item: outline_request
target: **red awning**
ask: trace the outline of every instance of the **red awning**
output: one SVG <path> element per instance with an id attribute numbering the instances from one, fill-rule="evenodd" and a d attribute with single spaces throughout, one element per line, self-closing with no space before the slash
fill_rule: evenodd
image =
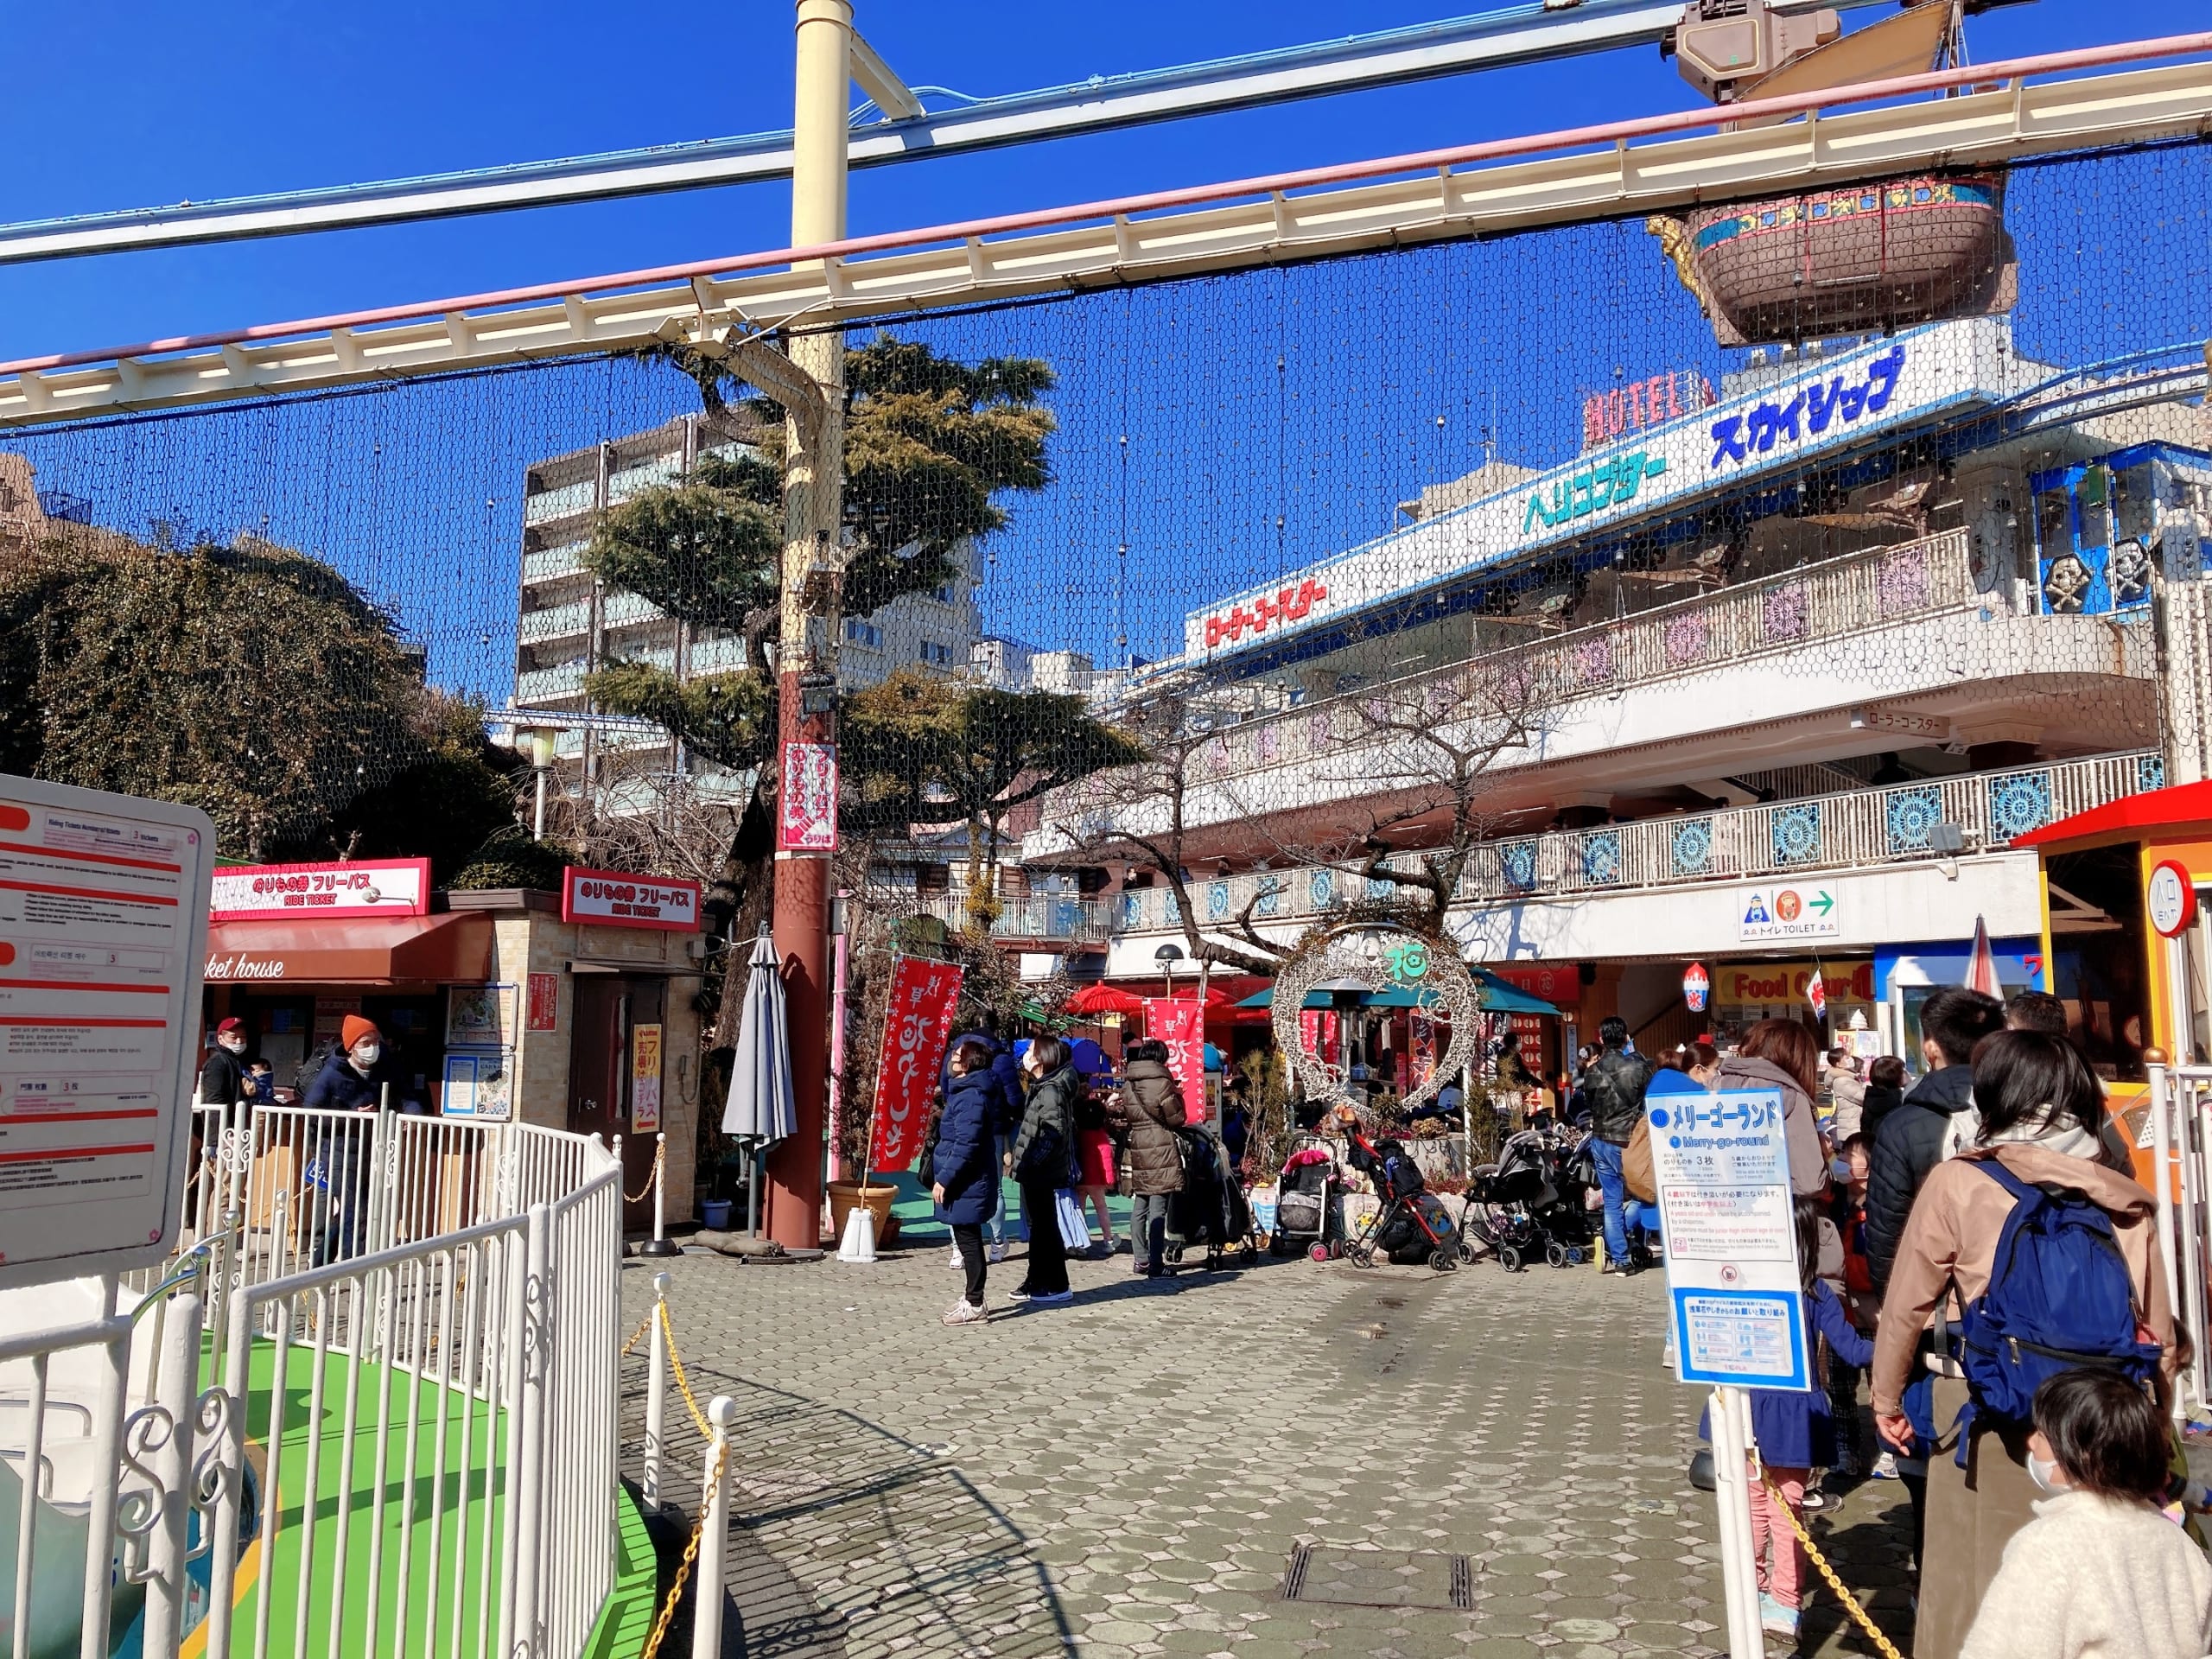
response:
<path id="1" fill-rule="evenodd" d="M 2180 785 L 2129 796 L 2058 821 L 2015 838 L 2009 844 L 2015 849 L 2038 847 L 2107 836 L 2141 835 L 2185 825 L 2212 823 L 2212 780 Z"/>
<path id="2" fill-rule="evenodd" d="M 1101 983 L 1082 987 L 1068 996 L 1063 1006 L 1067 1013 L 1080 1015 L 1096 1015 L 1109 1014 L 1128 1015 L 1141 1012 L 1144 999 L 1116 988 Z"/>
<path id="3" fill-rule="evenodd" d="M 215 922 L 210 927 L 205 978 L 209 984 L 296 983 L 461 983 L 486 982 L 491 974 L 493 925 L 482 913 L 450 912 L 418 917 L 315 921 L 266 920 Z"/>

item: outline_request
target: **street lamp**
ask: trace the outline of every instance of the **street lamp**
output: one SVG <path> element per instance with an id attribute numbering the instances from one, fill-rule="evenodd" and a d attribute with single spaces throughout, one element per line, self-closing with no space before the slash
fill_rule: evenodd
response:
<path id="1" fill-rule="evenodd" d="M 544 835 L 548 776 L 555 763 L 559 732 L 550 728 L 531 728 L 520 734 L 527 741 L 531 764 L 536 774 L 536 788 L 532 838 L 542 842 Z"/>

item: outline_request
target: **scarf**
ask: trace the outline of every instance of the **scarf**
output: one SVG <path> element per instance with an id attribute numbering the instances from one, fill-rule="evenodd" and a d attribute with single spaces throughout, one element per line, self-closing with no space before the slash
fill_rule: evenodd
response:
<path id="1" fill-rule="evenodd" d="M 2048 1103 L 2009 1128 L 1984 1136 L 1978 1107 L 1971 1103 L 1949 1116 L 1941 1156 L 1945 1161 L 1970 1148 L 2012 1144 L 2034 1145 L 2057 1154 L 2093 1162 L 2100 1160 L 2103 1147 L 2098 1135 L 2073 1122 L 2053 1122 L 2053 1109 Z"/>

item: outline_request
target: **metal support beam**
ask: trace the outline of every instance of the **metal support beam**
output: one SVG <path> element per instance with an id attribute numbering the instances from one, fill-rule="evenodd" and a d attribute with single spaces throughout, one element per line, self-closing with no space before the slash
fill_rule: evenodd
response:
<path id="1" fill-rule="evenodd" d="M 848 162 L 856 168 L 1251 107 L 1658 41 L 1681 19 L 1681 0 L 1552 0 L 1432 23 L 989 99 L 931 113 L 857 36 L 852 66 L 858 80 L 893 118 L 854 130 Z M 792 134 L 772 132 L 373 182 L 0 225 L 0 264 L 285 235 L 707 188 L 786 176 L 792 171 Z M 1845 10 L 1880 0 L 1827 0 Z"/>

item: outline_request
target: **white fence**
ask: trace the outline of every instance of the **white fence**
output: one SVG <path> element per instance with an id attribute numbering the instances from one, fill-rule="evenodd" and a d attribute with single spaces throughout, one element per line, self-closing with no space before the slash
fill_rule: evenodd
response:
<path id="1" fill-rule="evenodd" d="M 2208 1340 L 2208 1312 L 2212 1310 L 2212 1283 L 2208 1283 L 2208 1263 L 2212 1257 L 2212 1066 L 2148 1065 L 2150 1115 L 2145 1128 L 2153 1158 L 2160 1249 L 2177 1326 L 2188 1333 L 2194 1345 L 2192 1365 L 2183 1377 L 2176 1412 L 2184 1404 L 2212 1405 L 2212 1340 Z"/>
<path id="2" fill-rule="evenodd" d="M 584 1649 L 613 1586 L 617 1515 L 615 1412 L 620 1231 L 620 1166 L 598 1139 L 512 1125 L 259 1107 L 195 1109 L 203 1159 L 185 1195 L 186 1225 L 200 1235 L 169 1276 L 137 1295 L 111 1279 L 37 1292 L 47 1329 L 0 1341 L 0 1614 L 12 1656 L 105 1657 L 131 1627 L 147 1659 L 174 1659 L 200 1630 L 207 1657 L 392 1654 L 465 1659 L 571 1659 Z"/>

